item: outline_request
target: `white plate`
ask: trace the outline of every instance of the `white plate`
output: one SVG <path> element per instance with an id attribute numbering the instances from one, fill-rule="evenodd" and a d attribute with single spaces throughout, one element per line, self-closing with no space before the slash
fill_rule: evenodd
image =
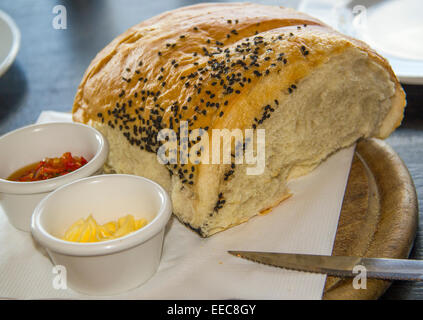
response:
<path id="1" fill-rule="evenodd" d="M 423 10 L 423 1 L 419 0 L 391 0 L 387 1 L 383 1 L 367 8 L 367 14 L 366 22 L 358 36 L 377 51 L 388 59 L 401 82 L 412 84 L 423 84 L 423 19 L 421 15 Z"/>
<path id="2" fill-rule="evenodd" d="M 341 1 L 327 0 L 302 0 L 297 9 L 316 17 L 343 33 L 365 41 L 374 49 L 388 60 L 400 81 L 407 84 L 423 84 L 423 19 L 421 15 L 423 11 L 423 0 L 345 0 Z"/>
<path id="3" fill-rule="evenodd" d="M 14 22 L 12 18 L 2 11 L 0 10 L 0 67 L 0 77 L 7 71 L 15 59 L 19 49 L 20 43 L 20 32 L 18 28 Z"/>

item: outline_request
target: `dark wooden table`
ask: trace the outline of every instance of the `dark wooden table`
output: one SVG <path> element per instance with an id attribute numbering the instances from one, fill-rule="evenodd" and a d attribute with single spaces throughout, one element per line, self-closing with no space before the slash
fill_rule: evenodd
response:
<path id="1" fill-rule="evenodd" d="M 49 0 L 36 1 L 24 0 L 1 0 L 0 9 L 8 13 L 16 22 L 22 33 L 21 48 L 15 62 L 6 74 L 0 78 L 0 135 L 22 126 L 34 123 L 42 110 L 70 111 L 76 89 L 87 66 L 96 53 L 115 37 L 136 23 L 167 10 L 199 2 L 192 0 L 161 0 L 157 1 L 131 0 L 68 0 L 57 1 Z M 408 105 L 405 119 L 401 127 L 388 139 L 388 143 L 399 153 L 409 169 L 416 185 L 420 207 L 423 208 L 423 90 L 418 86 L 405 86 L 408 98 Z M 382 299 L 423 299 L 423 284 L 397 281 L 393 284 Z M 55 15 L 52 11 L 54 6 L 59 4 L 64 5 L 67 10 L 67 29 L 57 30 L 53 28 L 52 22 Z M 420 223 L 411 258 L 423 259 L 423 225 Z M 273 4 L 282 3 L 278 1 L 256 1 Z M 295 0 L 282 2 L 295 4 Z"/>

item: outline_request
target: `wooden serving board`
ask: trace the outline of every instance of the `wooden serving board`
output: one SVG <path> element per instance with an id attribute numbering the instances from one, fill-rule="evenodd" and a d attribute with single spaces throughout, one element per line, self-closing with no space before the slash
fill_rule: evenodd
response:
<path id="1" fill-rule="evenodd" d="M 407 258 L 412 247 L 416 233 L 418 217 L 417 197 L 413 182 L 406 167 L 395 151 L 384 142 L 377 139 L 361 140 L 357 145 L 344 198 L 332 255 L 343 255 L 388 258 Z M 333 300 L 338 299 L 377 299 L 387 290 L 391 283 L 390 281 L 367 279 L 367 289 L 353 289 L 351 278 L 341 278 L 328 276 L 325 285 L 323 299 Z"/>

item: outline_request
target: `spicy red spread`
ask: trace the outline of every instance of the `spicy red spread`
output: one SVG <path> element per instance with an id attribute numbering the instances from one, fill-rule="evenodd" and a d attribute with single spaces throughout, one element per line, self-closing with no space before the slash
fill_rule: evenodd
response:
<path id="1" fill-rule="evenodd" d="M 73 156 L 70 152 L 66 152 L 59 158 L 47 158 L 42 161 L 26 166 L 16 171 L 6 179 L 13 181 L 26 182 L 38 181 L 53 178 L 67 174 L 78 169 L 87 163 L 87 161 L 83 156 L 79 157 Z"/>

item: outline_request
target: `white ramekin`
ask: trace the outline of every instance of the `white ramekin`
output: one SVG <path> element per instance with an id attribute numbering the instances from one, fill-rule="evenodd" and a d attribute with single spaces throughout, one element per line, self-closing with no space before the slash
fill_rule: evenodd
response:
<path id="1" fill-rule="evenodd" d="M 4 12 L 0 10 L 0 39 L 3 39 L 0 43 L 0 77 L 7 71 L 12 64 L 15 59 L 20 47 L 21 35 L 19 29 L 15 23 L 13 19 Z"/>
<path id="2" fill-rule="evenodd" d="M 47 251 L 54 265 L 64 266 L 66 271 L 66 281 L 69 287 L 77 291 L 92 295 L 111 295 L 123 292 L 138 286 L 148 280 L 156 271 L 160 261 L 165 227 L 171 215 L 172 208 L 170 199 L 165 190 L 155 182 L 139 176 L 120 174 L 94 176 L 79 180 L 59 188 L 43 199 L 36 208 L 32 217 L 31 231 L 34 237 Z M 132 214 L 136 219 L 146 218 L 148 222 L 146 226 L 121 238 L 101 242 L 89 243 L 69 242 L 61 239 L 68 227 L 81 218 L 86 218 L 91 213 L 99 224 L 114 221 L 127 214 Z"/>
<path id="3" fill-rule="evenodd" d="M 7 215 L 9 222 L 18 229 L 30 232 L 31 216 L 36 206 L 42 198 L 55 189 L 72 181 L 100 173 L 108 155 L 108 142 L 98 130 L 83 124 L 67 122 L 54 122 L 56 123 L 35 124 L 15 130 L 0 137 L 0 203 Z M 33 182 L 17 182 L 6 180 L 8 176 L 18 169 L 41 160 L 46 157 L 59 157 L 65 152 L 70 152 L 76 156 L 83 156 L 89 162 L 77 170 L 63 176 L 46 180 Z"/>

